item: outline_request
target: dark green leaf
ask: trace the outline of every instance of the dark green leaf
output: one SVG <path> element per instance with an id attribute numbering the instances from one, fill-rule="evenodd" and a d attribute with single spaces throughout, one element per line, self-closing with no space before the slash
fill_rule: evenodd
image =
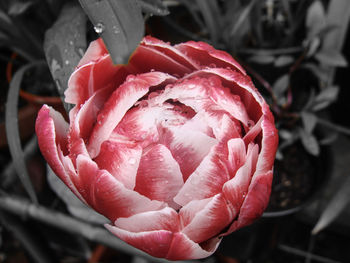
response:
<path id="1" fill-rule="evenodd" d="M 328 79 L 328 70 L 323 67 L 317 65 L 313 63 L 306 63 L 302 65 L 302 67 L 308 69 L 313 72 L 316 76 L 318 78 L 322 81 L 325 81 L 325 83 Z"/>
<path id="2" fill-rule="evenodd" d="M 83 11 L 79 5 L 75 5 L 67 4 L 62 10 L 56 22 L 46 33 L 44 43 L 44 51 L 52 75 L 57 87 L 59 94 L 64 102 L 64 92 L 67 88 L 68 79 L 80 60 L 85 51 L 87 45 L 86 40 L 86 17 Z M 66 104 L 64 104 L 67 111 L 71 108 Z"/>
<path id="3" fill-rule="evenodd" d="M 136 0 L 106 0 L 102 1 L 98 0 L 78 0 L 94 26 L 95 30 L 102 38 L 110 54 L 112 59 L 115 64 L 125 64 L 133 51 L 134 51 L 140 42 L 144 34 L 144 22 L 140 7 Z"/>
<path id="4" fill-rule="evenodd" d="M 169 10 L 168 9 L 163 3 L 161 0 L 138 0 L 138 2 L 141 7 L 142 11 L 151 15 L 153 15 L 164 16 L 169 14 Z"/>
<path id="5" fill-rule="evenodd" d="M 239 16 L 237 20 L 236 19 L 234 25 L 232 28 L 230 32 L 230 36 L 234 36 L 245 20 L 247 20 L 250 13 L 252 9 L 255 4 L 256 0 L 252 0 L 246 7 L 244 7 L 242 11 L 241 11 Z"/>
<path id="6" fill-rule="evenodd" d="M 207 27 L 210 34 L 211 40 L 215 43 L 219 40 L 221 31 L 221 25 L 220 14 L 218 5 L 217 0 L 196 0 L 196 2 L 201 13 L 203 17 Z"/>

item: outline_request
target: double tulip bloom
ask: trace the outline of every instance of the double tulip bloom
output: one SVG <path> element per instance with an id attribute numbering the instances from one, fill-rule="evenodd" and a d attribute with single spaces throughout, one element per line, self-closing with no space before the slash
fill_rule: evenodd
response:
<path id="1" fill-rule="evenodd" d="M 79 199 L 112 221 L 105 227 L 122 240 L 154 256 L 173 260 L 202 258 L 211 255 L 217 248 L 223 236 L 251 223 L 262 214 L 267 205 L 271 188 L 273 164 L 278 140 L 273 117 L 267 104 L 255 88 L 243 68 L 228 54 L 202 42 L 187 42 L 173 46 L 151 37 L 145 37 L 131 57 L 127 65 L 114 65 L 101 39 L 92 42 L 70 79 L 65 101 L 76 105 L 69 113 L 69 125 L 60 114 L 48 106 L 43 106 L 38 115 L 36 127 L 40 149 L 52 169 Z"/>

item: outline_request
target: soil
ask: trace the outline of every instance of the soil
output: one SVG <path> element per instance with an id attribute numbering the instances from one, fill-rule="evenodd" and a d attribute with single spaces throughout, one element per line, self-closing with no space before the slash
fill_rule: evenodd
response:
<path id="1" fill-rule="evenodd" d="M 274 176 L 269 206 L 266 212 L 271 212 L 292 209 L 301 206 L 311 198 L 312 198 L 322 185 L 326 177 L 327 170 L 324 166 L 328 164 L 323 159 L 330 159 L 323 156 L 326 155 L 326 148 L 319 158 L 314 157 L 307 153 L 300 144 L 295 144 L 285 149 L 283 153 L 283 160 L 275 160 L 274 172 Z"/>

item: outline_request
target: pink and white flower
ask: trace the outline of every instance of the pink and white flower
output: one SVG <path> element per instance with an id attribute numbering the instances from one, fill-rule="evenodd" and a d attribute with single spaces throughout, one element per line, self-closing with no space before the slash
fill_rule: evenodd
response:
<path id="1" fill-rule="evenodd" d="M 131 57 L 127 65 L 114 65 L 101 39 L 92 42 L 70 79 L 65 101 L 76 105 L 69 113 L 70 121 L 69 125 L 60 114 L 48 106 L 43 106 L 38 115 L 36 126 L 40 149 L 50 166 L 66 185 L 85 203 L 111 220 L 111 224 L 105 227 L 126 242 L 154 256 L 173 260 L 202 258 L 211 255 L 217 248 L 223 236 L 251 223 L 262 214 L 268 203 L 273 172 L 273 166 L 278 140 L 274 119 L 267 104 L 258 92 L 242 67 L 228 54 L 202 42 L 187 42 L 173 46 L 151 37 L 145 37 Z"/>

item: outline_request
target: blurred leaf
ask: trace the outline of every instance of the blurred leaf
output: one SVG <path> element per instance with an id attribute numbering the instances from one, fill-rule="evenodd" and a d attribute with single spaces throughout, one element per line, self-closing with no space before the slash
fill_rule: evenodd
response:
<path id="1" fill-rule="evenodd" d="M 341 184 L 339 189 L 336 193 L 335 195 L 330 201 L 325 209 L 322 213 L 321 216 L 312 231 L 312 234 L 316 234 L 318 233 L 325 228 L 335 220 L 346 207 L 350 200 L 350 196 L 349 192 L 350 186 L 350 176 L 344 174 L 344 176 L 347 176 L 346 181 Z"/>
<path id="2" fill-rule="evenodd" d="M 288 130 L 284 129 L 280 129 L 279 131 L 279 135 L 282 139 L 287 140 L 291 140 L 293 137 L 293 133 Z"/>
<path id="3" fill-rule="evenodd" d="M 234 25 L 231 30 L 230 32 L 230 36 L 234 36 L 245 20 L 247 20 L 250 12 L 251 12 L 252 8 L 254 5 L 256 1 L 257 0 L 252 0 L 249 4 L 240 11 L 240 15 L 239 16 L 237 20 L 236 18 Z"/>
<path id="4" fill-rule="evenodd" d="M 335 131 L 328 131 L 326 136 L 325 136 L 318 142 L 322 145 L 329 145 L 335 142 L 338 138 L 339 133 Z"/>
<path id="5" fill-rule="evenodd" d="M 303 145 L 307 152 L 311 154 L 311 155 L 318 156 L 320 152 L 320 147 L 316 138 L 313 134 L 311 134 L 304 129 L 300 128 L 299 131 L 300 138 Z"/>
<path id="6" fill-rule="evenodd" d="M 277 57 L 274 62 L 274 66 L 277 67 L 281 67 L 289 65 L 294 61 L 294 58 L 291 56 L 286 55 L 282 55 L 278 57 Z"/>
<path id="7" fill-rule="evenodd" d="M 22 14 L 27 11 L 29 7 L 33 5 L 33 2 L 27 1 L 29 2 L 13 1 L 10 5 L 8 10 L 8 14 L 12 16 L 17 16 Z"/>
<path id="8" fill-rule="evenodd" d="M 138 0 L 139 5 L 140 5 L 143 12 L 153 15 L 164 16 L 169 14 L 169 10 L 168 9 L 163 3 L 161 0 Z"/>
<path id="9" fill-rule="evenodd" d="M 133 51 L 134 51 L 140 42 L 144 34 L 144 22 L 140 7 L 136 0 L 106 0 L 102 1 L 96 0 L 78 0 L 94 26 L 95 30 L 102 38 L 110 54 L 112 59 L 115 64 L 125 64 Z"/>
<path id="10" fill-rule="evenodd" d="M 209 31 L 211 40 L 215 43 L 219 40 L 221 33 L 221 27 L 222 27 L 220 18 L 220 14 L 218 5 L 217 0 L 196 0 L 196 2 L 201 13 L 204 18 L 204 20 Z"/>
<path id="11" fill-rule="evenodd" d="M 0 23 L 1 21 L 0 25 L 3 27 L 8 26 L 13 26 L 13 24 L 10 17 L 2 10 L 0 8 Z M 7 28 L 10 29 L 12 28 Z"/>
<path id="12" fill-rule="evenodd" d="M 309 57 L 313 56 L 317 51 L 320 46 L 321 42 L 320 38 L 317 36 L 313 37 L 309 42 L 308 40 L 308 48 L 307 55 L 305 56 Z"/>
<path id="13" fill-rule="evenodd" d="M 339 87 L 337 86 L 331 86 L 327 88 L 322 90 L 315 98 L 313 103 L 312 110 L 317 111 L 325 108 L 337 99 L 339 91 Z"/>
<path id="14" fill-rule="evenodd" d="M 336 50 L 321 50 L 321 51 L 315 54 L 315 58 L 322 64 L 329 66 L 340 67 L 345 67 L 347 66 L 347 62 L 345 58 L 341 53 Z"/>
<path id="15" fill-rule="evenodd" d="M 310 39 L 321 31 L 324 26 L 325 26 L 326 16 L 324 7 L 321 1 L 317 0 L 310 5 L 310 6 L 307 11 L 306 18 L 306 26 L 308 30 L 308 38 Z"/>
<path id="16" fill-rule="evenodd" d="M 248 60 L 249 61 L 254 62 L 260 64 L 269 64 L 274 62 L 275 58 L 274 56 L 268 55 L 258 54 L 260 55 L 254 55 L 249 57 Z"/>
<path id="17" fill-rule="evenodd" d="M 312 113 L 304 111 L 302 112 L 301 113 L 301 117 L 303 124 L 304 128 L 306 132 L 311 134 L 313 131 L 317 123 L 317 119 L 318 119 L 316 115 Z"/>
<path id="18" fill-rule="evenodd" d="M 289 76 L 288 74 L 284 74 L 276 80 L 272 87 L 273 90 L 276 96 L 279 97 L 288 89 L 289 83 Z"/>
<path id="19" fill-rule="evenodd" d="M 68 79 L 80 60 L 84 53 L 87 45 L 86 40 L 86 21 L 87 19 L 82 9 L 79 5 L 66 4 L 62 10 L 57 20 L 51 28 L 45 33 L 44 48 L 45 56 L 52 75 L 62 100 L 64 103 L 64 92 L 67 88 Z M 66 110 L 69 111 L 69 105 L 64 104 Z"/>

